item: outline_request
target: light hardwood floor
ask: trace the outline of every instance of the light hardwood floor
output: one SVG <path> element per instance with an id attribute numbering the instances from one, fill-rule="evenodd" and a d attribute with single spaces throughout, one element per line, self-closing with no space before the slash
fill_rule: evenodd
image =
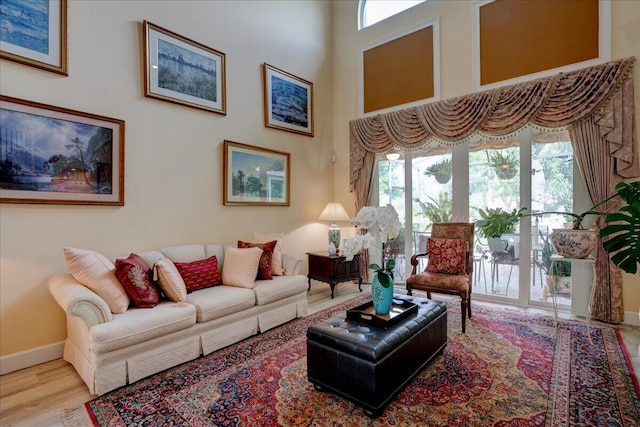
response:
<path id="1" fill-rule="evenodd" d="M 35 426 L 50 427 L 63 425 L 62 411 L 79 407 L 93 398 L 84 384 L 71 365 L 61 359 L 53 361 L 8 374 L 0 377 L 0 426 L 6 427 L 15 426 Z M 329 285 L 313 281 L 311 290 L 307 295 L 310 314 L 319 311 L 359 295 L 357 284 L 349 283 L 338 284 L 334 300 L 330 298 Z M 640 328 L 635 327 L 621 326 L 620 331 L 636 373 L 640 373 L 640 360 L 638 353 L 640 342 Z M 370 286 L 363 284 L 363 293 L 370 293 Z M 445 299 L 448 297 L 438 295 L 438 299 Z M 396 291 L 403 293 L 403 289 L 398 287 Z M 492 304 L 476 302 L 473 304 Z M 415 296 L 423 296 L 416 292 Z"/>

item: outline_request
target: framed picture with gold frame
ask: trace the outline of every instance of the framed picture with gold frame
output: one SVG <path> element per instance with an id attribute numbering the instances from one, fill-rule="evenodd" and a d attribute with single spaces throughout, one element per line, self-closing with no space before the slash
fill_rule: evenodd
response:
<path id="1" fill-rule="evenodd" d="M 31 66 L 67 76 L 67 0 L 32 0 L 28 1 L 12 0 L 2 1 L 2 8 L 0 8 L 0 20 L 2 27 L 0 34 L 0 58 Z"/>
<path id="2" fill-rule="evenodd" d="M 124 121 L 120 120 L 0 95 L 1 150 L 0 165 L 0 203 L 66 204 L 124 206 Z"/>
<path id="3" fill-rule="evenodd" d="M 313 136 L 314 132 L 313 103 L 313 83 L 265 63 L 263 67 L 264 111 L 265 126 L 309 136 Z"/>
<path id="4" fill-rule="evenodd" d="M 143 21 L 143 30 L 145 65 L 144 84 L 145 96 L 151 97 L 225 115 L 226 109 L 225 54 L 221 52 L 146 21 Z"/>
<path id="5" fill-rule="evenodd" d="M 290 206 L 290 153 L 278 151 L 225 140 L 224 145 L 224 162 L 223 166 L 224 180 L 224 205 L 249 205 Z"/>

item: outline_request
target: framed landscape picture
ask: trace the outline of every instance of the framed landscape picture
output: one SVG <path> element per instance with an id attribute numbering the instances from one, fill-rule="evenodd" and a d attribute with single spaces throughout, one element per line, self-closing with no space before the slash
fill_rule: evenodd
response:
<path id="1" fill-rule="evenodd" d="M 290 206 L 290 153 L 277 151 L 224 140 L 224 205 L 257 205 Z"/>
<path id="2" fill-rule="evenodd" d="M 0 11 L 0 58 L 5 59 L 61 74 L 67 76 L 67 38 L 66 34 L 67 0 L 1 0 Z"/>
<path id="3" fill-rule="evenodd" d="M 144 87 L 146 96 L 160 99 L 226 115 L 225 65 L 225 54 L 150 23 L 144 20 L 143 29 L 145 64 Z"/>
<path id="4" fill-rule="evenodd" d="M 0 95 L 0 203 L 32 203 L 124 206 L 124 121 L 8 97 Z"/>
<path id="5" fill-rule="evenodd" d="M 313 136 L 313 83 L 305 80 L 265 63 L 263 67 L 263 75 L 265 126 L 306 135 Z"/>

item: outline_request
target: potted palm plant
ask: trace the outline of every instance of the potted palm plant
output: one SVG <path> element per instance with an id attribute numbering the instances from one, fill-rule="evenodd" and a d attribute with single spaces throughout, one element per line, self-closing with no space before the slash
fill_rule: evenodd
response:
<path id="1" fill-rule="evenodd" d="M 640 264 L 640 180 L 632 183 L 622 182 L 616 185 L 614 194 L 598 202 L 586 211 L 581 213 L 567 212 L 538 212 L 525 215 L 532 216 L 538 216 L 548 214 L 558 214 L 567 215 L 573 218 L 573 230 L 561 229 L 554 229 L 551 235 L 551 241 L 559 254 L 569 258 L 587 257 L 592 251 L 596 240 L 594 231 L 582 229 L 582 221 L 587 215 L 604 216 L 606 225 L 600 230 L 599 235 L 604 239 L 603 246 L 610 256 L 613 263 L 627 273 L 634 274 L 638 271 L 638 264 Z M 487 215 L 481 228 L 493 229 L 511 221 L 517 222 L 524 215 L 522 211 L 527 208 L 523 208 L 519 211 L 514 210 L 506 215 Z M 615 212 L 607 212 L 596 209 L 615 197 L 620 197 L 626 204 Z M 593 242 L 591 249 L 582 244 Z M 578 239 L 572 240 L 575 234 L 579 235 Z"/>
<path id="2" fill-rule="evenodd" d="M 512 211 L 503 211 L 502 208 L 485 208 L 487 209 L 476 208 L 481 218 L 476 223 L 480 236 L 486 238 L 491 251 L 496 252 L 505 250 L 505 245 L 502 243 L 501 236 L 506 233 L 513 232 L 515 226 L 523 215 L 523 211 L 527 208 L 515 209 Z"/>
<path id="3" fill-rule="evenodd" d="M 535 264 L 544 272 L 547 277 L 547 286 L 555 293 L 566 293 L 570 292 L 571 282 L 571 262 L 567 261 L 552 261 L 551 257 L 557 253 L 555 250 L 548 237 L 541 232 L 539 233 L 542 243 L 542 247 L 540 253 L 540 259 L 535 259 Z"/>

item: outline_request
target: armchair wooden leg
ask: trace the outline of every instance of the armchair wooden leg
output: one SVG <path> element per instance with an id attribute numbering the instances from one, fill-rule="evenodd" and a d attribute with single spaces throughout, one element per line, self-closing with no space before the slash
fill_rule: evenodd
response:
<path id="1" fill-rule="evenodd" d="M 462 325 L 462 332 L 464 335 L 466 328 L 466 321 L 468 306 L 468 301 L 466 295 L 464 296 L 460 296 L 462 297 L 461 301 L 461 305 Z"/>
<path id="2" fill-rule="evenodd" d="M 471 294 L 469 294 L 468 297 L 468 317 L 470 318 L 472 317 L 471 302 Z"/>
<path id="3" fill-rule="evenodd" d="M 412 287 L 409 285 L 406 286 L 407 294 L 410 296 L 412 296 Z"/>

